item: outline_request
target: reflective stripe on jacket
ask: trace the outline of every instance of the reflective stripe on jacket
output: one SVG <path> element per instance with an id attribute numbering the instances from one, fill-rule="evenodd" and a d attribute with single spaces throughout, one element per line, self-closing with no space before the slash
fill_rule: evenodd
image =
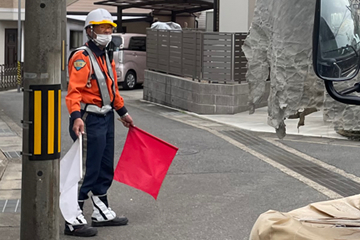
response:
<path id="1" fill-rule="evenodd" d="M 83 50 L 75 52 L 70 59 L 68 64 L 69 78 L 68 93 L 66 97 L 66 104 L 69 112 L 74 119 L 81 117 L 80 111 L 81 109 L 80 103 L 96 105 L 101 108 L 103 106 L 102 99 L 97 82 L 96 77 L 91 68 L 90 70 L 91 65 L 89 55 Z M 121 116 L 128 112 L 124 106 L 123 98 L 119 94 L 114 61 L 111 61 L 112 68 L 114 79 L 114 83 L 111 79 L 107 71 L 105 55 L 105 51 L 100 49 L 90 40 L 86 45 L 91 49 L 95 56 L 100 68 L 104 73 L 110 97 L 113 107 L 118 113 Z M 115 84 L 115 93 L 112 85 Z M 88 85 L 89 76 L 91 77 Z"/>

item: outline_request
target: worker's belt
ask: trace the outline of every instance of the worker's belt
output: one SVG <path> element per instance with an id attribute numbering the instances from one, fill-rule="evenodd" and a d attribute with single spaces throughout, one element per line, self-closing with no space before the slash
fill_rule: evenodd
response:
<path id="1" fill-rule="evenodd" d="M 112 106 L 108 105 L 106 105 L 102 107 L 101 108 L 96 105 L 91 104 L 87 104 L 81 103 L 81 109 L 85 111 L 85 112 L 92 113 L 99 115 L 105 115 L 113 109 Z"/>

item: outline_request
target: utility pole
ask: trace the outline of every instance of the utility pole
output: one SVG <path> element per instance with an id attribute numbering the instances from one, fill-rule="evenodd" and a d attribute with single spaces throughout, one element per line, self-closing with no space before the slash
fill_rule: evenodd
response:
<path id="1" fill-rule="evenodd" d="M 62 90 L 67 90 L 67 70 L 66 72 L 67 66 L 66 64 L 67 56 L 66 48 L 67 40 L 66 41 L 67 34 L 66 30 L 67 31 L 66 27 L 67 23 L 65 22 L 67 21 L 66 14 L 67 16 L 66 9 L 67 5 L 63 3 L 62 7 L 61 12 L 62 10 L 61 21 L 62 24 L 61 29 L 62 35 L 61 39 L 62 51 L 61 72 L 61 82 Z"/>
<path id="2" fill-rule="evenodd" d="M 59 169 L 61 126 L 61 16 L 65 0 L 33 0 L 26 1 L 25 12 L 25 23 L 24 27 L 25 41 L 24 78 L 23 138 L 22 161 L 21 225 L 20 235 L 20 240 L 59 240 Z"/>

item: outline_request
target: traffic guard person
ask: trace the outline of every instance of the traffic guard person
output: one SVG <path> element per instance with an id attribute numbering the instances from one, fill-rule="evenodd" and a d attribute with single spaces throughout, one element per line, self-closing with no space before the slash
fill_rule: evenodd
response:
<path id="1" fill-rule="evenodd" d="M 69 78 L 68 93 L 66 97 L 66 103 L 70 116 L 69 132 L 74 142 L 81 132 L 88 141 L 84 145 L 86 152 L 86 169 L 84 179 L 79 191 L 78 202 L 80 211 L 76 221 L 71 223 L 66 222 L 64 234 L 85 237 L 97 235 L 97 227 L 126 225 L 129 220 L 125 217 L 118 217 L 109 206 L 107 192 L 112 183 L 114 171 L 114 109 L 120 117 L 121 121 L 125 127 L 133 126 L 133 121 L 124 105 L 123 99 L 119 94 L 114 62 L 107 48 L 112 39 L 111 35 L 116 24 L 113 22 L 111 14 L 106 9 L 97 9 L 92 11 L 87 15 L 85 23 L 85 30 L 89 40 L 85 45 L 74 51 L 70 57 L 68 66 Z M 84 201 L 89 198 L 90 191 L 93 206 L 92 223 L 90 228 L 87 223 L 82 212 Z"/>

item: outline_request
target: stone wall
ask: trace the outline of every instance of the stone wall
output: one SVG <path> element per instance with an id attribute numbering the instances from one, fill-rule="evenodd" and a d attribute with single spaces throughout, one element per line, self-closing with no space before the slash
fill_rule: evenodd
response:
<path id="1" fill-rule="evenodd" d="M 248 103 L 249 94 L 248 83 L 234 84 L 219 84 L 199 82 L 184 78 L 152 71 L 146 69 L 145 73 L 145 77 L 143 95 L 143 99 L 149 101 L 173 107 L 200 114 L 233 114 L 249 110 Z M 256 107 L 260 107 L 267 106 L 267 98 L 270 87 L 269 82 L 266 86 L 267 95 L 265 94 L 263 98 Z"/>

